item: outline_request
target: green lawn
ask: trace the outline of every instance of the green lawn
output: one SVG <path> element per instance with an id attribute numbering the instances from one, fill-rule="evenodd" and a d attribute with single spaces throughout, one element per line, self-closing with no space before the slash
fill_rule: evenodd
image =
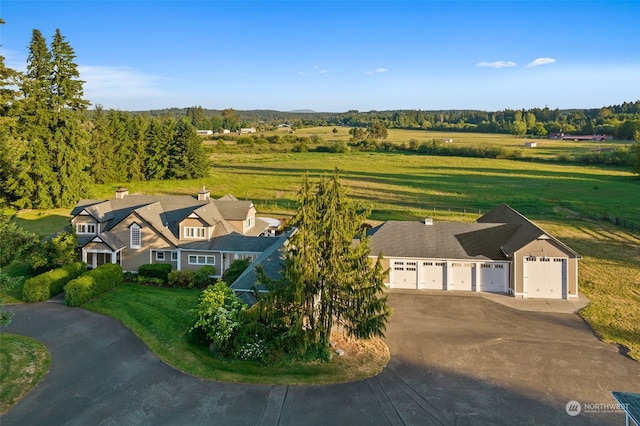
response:
<path id="1" fill-rule="evenodd" d="M 4 413 L 16 403 L 34 387 L 36 386 L 48 371 L 51 360 L 50 354 L 44 345 L 33 339 L 24 336 L 2 333 L 0 337 L 0 414 Z"/>
<path id="2" fill-rule="evenodd" d="M 194 290 L 148 287 L 130 284 L 124 284 L 93 301 L 88 303 L 82 307 L 119 319 L 146 343 L 151 350 L 167 363 L 189 374 L 204 378 L 232 382 L 280 384 L 313 384 L 330 383 L 359 380 L 379 373 L 388 362 L 389 356 L 386 347 L 376 347 L 377 353 L 382 355 L 375 358 L 358 358 L 355 362 L 348 357 L 334 357 L 330 363 L 309 363 L 280 366 L 267 366 L 254 362 L 221 360 L 211 355 L 207 348 L 196 346 L 190 343 L 186 335 L 192 323 L 192 317 L 189 311 L 197 305 L 200 290 Z"/>

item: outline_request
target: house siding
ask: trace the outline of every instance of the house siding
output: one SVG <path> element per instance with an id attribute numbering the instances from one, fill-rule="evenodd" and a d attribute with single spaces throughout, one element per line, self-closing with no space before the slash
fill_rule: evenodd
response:
<path id="1" fill-rule="evenodd" d="M 129 216 L 112 229 L 111 233 L 126 244 L 128 246 L 121 252 L 121 264 L 124 271 L 137 271 L 141 265 L 152 263 L 155 256 L 151 256 L 151 250 L 156 249 L 165 249 L 170 250 L 172 249 L 162 237 L 145 221 L 133 216 Z M 141 247 L 138 249 L 133 249 L 129 247 L 130 241 L 130 227 L 134 222 L 141 226 Z"/>

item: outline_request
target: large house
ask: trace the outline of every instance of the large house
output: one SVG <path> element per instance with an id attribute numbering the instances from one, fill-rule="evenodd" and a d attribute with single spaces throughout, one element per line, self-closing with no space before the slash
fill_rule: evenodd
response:
<path id="1" fill-rule="evenodd" d="M 121 265 L 125 271 L 136 271 L 143 264 L 163 263 L 170 264 L 174 270 L 196 270 L 205 265 L 215 266 L 217 276 L 221 276 L 234 260 L 248 258 L 253 261 L 272 245 L 284 243 L 282 238 L 268 238 L 263 235 L 274 235 L 270 226 L 271 222 L 256 217 L 256 209 L 251 201 L 241 201 L 230 195 L 217 199 L 210 198 L 210 192 L 204 189 L 195 196 L 170 196 L 130 195 L 126 189 L 119 189 L 114 199 L 106 200 L 81 200 L 72 211 L 71 223 L 76 233 L 82 259 L 90 268 L 105 263 L 116 263 Z"/>
<path id="2" fill-rule="evenodd" d="M 437 222 L 428 219 L 423 222 L 415 221 L 388 221 L 370 230 L 372 258 L 383 252 L 383 268 L 389 271 L 386 280 L 387 287 L 394 288 L 480 291 L 512 294 L 516 297 L 533 298 L 573 299 L 578 297 L 578 260 L 581 256 L 506 204 L 502 204 L 478 219 L 475 223 Z"/>

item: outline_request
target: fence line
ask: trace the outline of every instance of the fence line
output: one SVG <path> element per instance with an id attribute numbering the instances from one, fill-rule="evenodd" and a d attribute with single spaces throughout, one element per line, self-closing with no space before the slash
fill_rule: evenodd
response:
<path id="1" fill-rule="evenodd" d="M 640 224 L 635 223 L 630 221 L 623 218 L 613 217 L 609 216 L 608 219 L 611 222 L 626 229 L 636 233 L 640 233 Z"/>

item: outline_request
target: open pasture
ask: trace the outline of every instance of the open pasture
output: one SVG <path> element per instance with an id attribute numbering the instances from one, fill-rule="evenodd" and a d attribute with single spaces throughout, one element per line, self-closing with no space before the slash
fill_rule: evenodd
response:
<path id="1" fill-rule="evenodd" d="M 556 214 L 599 218 L 609 214 L 634 220 L 637 215 L 640 180 L 628 172 L 615 169 L 504 160 L 452 157 L 439 157 L 394 153 L 370 153 L 354 152 L 343 154 L 315 153 L 215 153 L 213 157 L 214 165 L 208 178 L 186 181 L 172 181 L 121 183 L 132 192 L 194 195 L 203 185 L 211 190 L 214 197 L 231 193 L 241 199 L 247 198 L 253 201 L 260 212 L 287 215 L 296 209 L 296 193 L 300 187 L 303 175 L 308 174 L 312 179 L 320 175 L 330 173 L 337 168 L 353 199 L 372 208 L 372 219 L 379 220 L 448 215 L 450 211 L 471 213 L 469 220 L 504 202 L 526 215 L 535 218 L 552 216 Z M 100 198 L 111 197 L 118 184 L 96 186 L 94 196 Z"/>
<path id="2" fill-rule="evenodd" d="M 412 129 L 389 129 L 386 141 L 398 146 L 409 147 L 411 141 L 415 141 L 419 146 L 423 142 L 451 140 L 451 146 L 477 147 L 499 147 L 509 151 L 519 151 L 522 158 L 529 158 L 541 160 L 556 161 L 560 159 L 564 161 L 573 159 L 589 153 L 606 151 L 629 146 L 632 142 L 624 141 L 570 141 L 554 140 L 545 138 L 535 139 L 517 137 L 507 134 L 487 134 L 483 133 L 435 131 Z M 334 127 L 319 127 L 303 128 L 295 131 L 297 136 L 318 136 L 327 142 L 348 141 L 350 137 L 349 133 L 350 127 L 335 127 L 337 133 L 333 133 Z M 532 148 L 525 147 L 525 142 L 536 142 L 538 147 Z M 272 132 L 265 132 L 265 135 L 278 134 L 283 135 L 282 130 Z"/>

